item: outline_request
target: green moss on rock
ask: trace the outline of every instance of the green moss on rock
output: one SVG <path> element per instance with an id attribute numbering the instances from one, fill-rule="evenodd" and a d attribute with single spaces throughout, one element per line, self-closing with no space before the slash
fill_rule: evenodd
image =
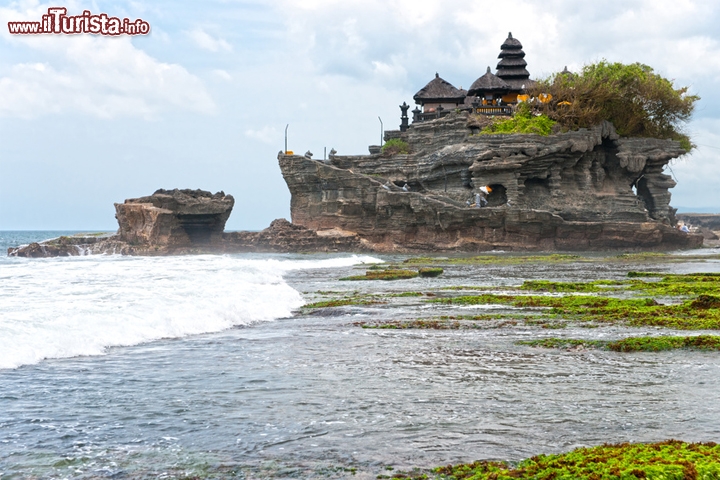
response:
<path id="1" fill-rule="evenodd" d="M 444 272 L 443 268 L 439 267 L 423 267 L 418 270 L 418 271 L 421 277 L 435 277 L 439 276 Z"/>
<path id="2" fill-rule="evenodd" d="M 384 270 L 370 270 L 366 271 L 365 275 L 360 275 L 346 277 L 339 279 L 345 281 L 372 280 L 394 280 L 414 278 L 419 275 L 418 271 L 413 270 L 395 269 L 386 269 Z"/>
<path id="3" fill-rule="evenodd" d="M 689 443 L 673 440 L 649 444 L 608 444 L 587 448 L 579 448 L 567 453 L 550 455 L 538 455 L 520 462 L 516 467 L 503 462 L 483 461 L 466 464 L 435 468 L 436 478 L 460 480 L 501 480 L 524 479 L 591 480 L 602 480 L 621 479 L 625 480 L 648 479 L 678 480 L 695 479 L 720 479 L 720 447 L 715 443 Z M 419 479 L 424 477 L 418 476 L 409 478 Z"/>
<path id="4" fill-rule="evenodd" d="M 516 342 L 517 345 L 557 349 L 592 348 L 609 350 L 619 352 L 655 352 L 682 349 L 708 351 L 720 351 L 720 336 L 706 335 L 699 336 L 670 336 L 648 337 L 632 337 L 615 341 L 592 340 L 561 338 L 548 338 Z"/>

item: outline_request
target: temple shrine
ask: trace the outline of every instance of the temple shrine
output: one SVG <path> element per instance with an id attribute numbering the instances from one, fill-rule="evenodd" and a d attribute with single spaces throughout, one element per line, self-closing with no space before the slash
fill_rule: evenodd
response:
<path id="1" fill-rule="evenodd" d="M 469 111 L 477 114 L 492 115 L 511 115 L 515 104 L 523 100 L 527 90 L 535 84 L 526 68 L 527 64 L 521 42 L 512 36 L 511 31 L 502 45 L 495 74 L 487 67 L 487 72 L 473 82 L 469 90 L 458 89 L 436 73 L 434 78 L 412 97 L 418 106 L 412 111 L 414 123 L 439 118 L 453 111 Z M 407 104 L 400 106 L 402 113 L 401 132 L 408 129 Z"/>

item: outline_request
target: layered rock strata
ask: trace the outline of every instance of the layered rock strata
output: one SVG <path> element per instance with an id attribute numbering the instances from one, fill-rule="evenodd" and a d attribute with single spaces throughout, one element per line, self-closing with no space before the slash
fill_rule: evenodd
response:
<path id="1" fill-rule="evenodd" d="M 119 225 L 118 234 L 121 240 L 131 245 L 148 245 L 166 247 L 185 247 L 217 244 L 221 241 L 225 225 L 234 205 L 234 198 L 221 192 L 213 194 L 206 191 L 181 189 L 167 190 L 160 189 L 150 196 L 126 200 L 121 204 L 115 204 L 116 215 Z"/>
<path id="2" fill-rule="evenodd" d="M 370 247 L 355 234 L 335 229 L 316 231 L 291 223 L 284 219 L 277 219 L 272 222 L 268 228 L 259 232 L 229 232 L 224 235 L 224 247 L 226 252 L 265 252 L 282 253 L 305 252 L 346 252 L 371 251 Z"/>
<path id="3" fill-rule="evenodd" d="M 412 153 L 403 155 L 332 156 L 328 162 L 279 154 L 280 167 L 292 195 L 291 212 L 293 223 L 315 230 L 337 228 L 356 234 L 375 250 L 392 252 L 431 251 L 660 249 L 696 247 L 702 243 L 702 236 L 677 231 L 669 191 L 676 183 L 662 170 L 669 161 L 685 153 L 676 141 L 643 138 L 619 138 L 611 124 L 606 122 L 593 128 L 547 136 L 529 135 L 478 135 L 481 120 L 463 113 L 412 126 L 406 133 L 390 132 L 389 137 L 400 138 L 408 143 Z M 483 186 L 490 186 L 489 207 L 472 209 L 468 205 Z"/>

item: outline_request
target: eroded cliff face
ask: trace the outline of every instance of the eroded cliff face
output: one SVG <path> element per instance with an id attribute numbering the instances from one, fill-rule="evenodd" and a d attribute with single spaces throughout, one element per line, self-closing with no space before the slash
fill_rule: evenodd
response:
<path id="1" fill-rule="evenodd" d="M 495 249 L 522 250 L 662 249 L 694 247 L 702 243 L 701 237 L 676 231 L 669 190 L 676 182 L 662 172 L 668 161 L 685 153 L 676 141 L 640 138 L 620 138 L 610 123 L 606 122 L 594 128 L 542 137 L 537 135 L 478 135 L 478 120 L 463 113 L 416 125 L 401 135 L 414 153 L 405 155 L 334 156 L 327 163 L 296 156 L 279 155 L 280 166 L 292 195 L 291 212 L 293 223 L 317 230 L 336 228 L 356 233 L 375 249 L 383 251 L 444 250 L 478 251 Z M 482 186 L 490 186 L 489 207 L 472 209 L 466 204 Z M 409 191 L 401 189 L 407 183 Z"/>
<path id="2" fill-rule="evenodd" d="M 166 190 L 160 189 L 151 195 L 134 199 L 128 199 L 120 204 L 115 204 L 116 215 L 119 225 L 118 234 L 121 240 L 132 245 L 145 245 L 177 247 L 184 247 L 216 244 L 221 241 L 225 225 L 234 205 L 234 198 L 221 192 L 213 194 L 207 191 L 182 189 Z"/>

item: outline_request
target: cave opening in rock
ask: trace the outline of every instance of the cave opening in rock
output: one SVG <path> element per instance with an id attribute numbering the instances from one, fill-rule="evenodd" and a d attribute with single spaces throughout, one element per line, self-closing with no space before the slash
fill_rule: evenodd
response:
<path id="1" fill-rule="evenodd" d="M 649 212 L 653 212 L 655 207 L 655 203 L 647 184 L 647 180 L 643 174 L 635 183 L 636 189 L 636 195 L 641 198 L 647 211 Z"/>
<path id="2" fill-rule="evenodd" d="M 402 188 L 407 184 L 408 191 L 421 192 L 425 191 L 422 184 L 418 182 L 407 182 L 403 180 L 396 180 L 392 182 L 395 186 Z"/>
<path id="3" fill-rule="evenodd" d="M 183 229 L 189 238 L 191 243 L 195 245 L 206 244 L 211 243 L 213 235 L 223 231 L 223 226 L 217 214 L 194 214 L 192 215 L 178 215 L 178 219 Z"/>
<path id="4" fill-rule="evenodd" d="M 487 197 L 489 207 L 501 206 L 507 203 L 507 198 L 506 187 L 500 184 L 492 184 L 488 186 L 492 189 Z"/>

